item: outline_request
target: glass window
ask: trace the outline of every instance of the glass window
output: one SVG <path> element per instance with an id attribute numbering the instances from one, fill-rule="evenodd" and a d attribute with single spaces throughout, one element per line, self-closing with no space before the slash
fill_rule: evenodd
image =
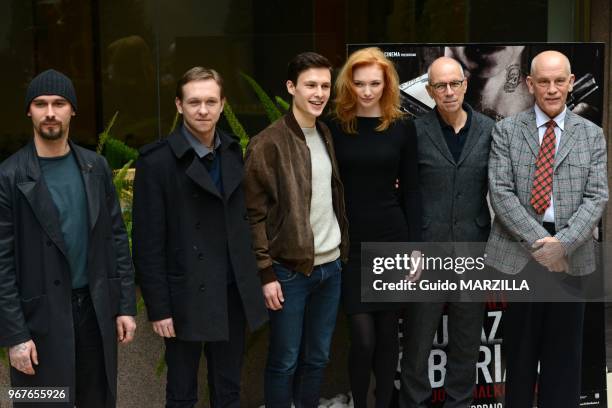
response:
<path id="1" fill-rule="evenodd" d="M 286 65 L 290 58 L 301 51 L 314 50 L 326 55 L 337 68 L 345 59 L 346 43 L 394 42 L 415 43 L 507 42 L 546 41 L 551 16 L 572 14 L 548 13 L 547 0 L 506 0 L 502 2 L 483 0 L 273 0 L 266 1 L 244 0 L 210 1 L 192 0 L 160 1 L 125 0 L 119 1 L 67 0 L 0 1 L 0 61 L 4 69 L 0 81 L 4 94 L 12 97 L 2 101 L 0 120 L 5 124 L 0 132 L 0 159 L 15 151 L 31 137 L 31 124 L 23 112 L 22 100 L 27 84 L 36 73 L 51 67 L 66 73 L 74 81 L 79 101 L 79 111 L 71 126 L 71 137 L 90 147 L 95 146 L 97 135 L 118 111 L 117 120 L 112 131 L 113 136 L 136 148 L 168 133 L 175 117 L 174 95 L 176 81 L 188 69 L 196 65 L 209 66 L 219 71 L 224 78 L 228 101 L 249 135 L 254 135 L 269 123 L 261 103 L 243 74 L 249 75 L 272 97 L 279 96 L 289 101 L 285 85 Z"/>
<path id="2" fill-rule="evenodd" d="M 0 159 L 8 156 L 26 143 L 32 136 L 31 123 L 25 114 L 24 98 L 27 85 L 36 74 L 50 68 L 57 69 L 72 78 L 77 92 L 78 106 L 77 115 L 71 123 L 71 137 L 85 145 L 94 146 L 96 139 L 96 115 L 97 111 L 94 82 L 94 66 L 91 17 L 92 15 L 91 2 L 74 0 L 16 1 L 0 2 L 0 23 L 0 62 L 3 74 L 0 78 L 0 86 L 5 96 L 0 107 L 0 119 L 3 124 L 0 143 Z"/>

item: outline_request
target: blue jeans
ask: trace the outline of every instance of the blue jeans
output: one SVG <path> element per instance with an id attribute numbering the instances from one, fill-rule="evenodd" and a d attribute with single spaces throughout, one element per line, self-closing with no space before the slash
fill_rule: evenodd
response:
<path id="1" fill-rule="evenodd" d="M 318 407 L 320 389 L 325 368 L 329 360 L 329 353 L 332 336 L 335 326 L 341 288 L 341 262 L 337 260 L 315 267 L 310 277 L 288 269 L 280 264 L 274 264 L 274 269 L 283 292 L 284 301 L 283 308 L 277 311 L 270 311 L 270 338 L 267 363 L 265 371 L 265 408 L 290 408 L 293 399 L 296 408 L 307 408 Z"/>

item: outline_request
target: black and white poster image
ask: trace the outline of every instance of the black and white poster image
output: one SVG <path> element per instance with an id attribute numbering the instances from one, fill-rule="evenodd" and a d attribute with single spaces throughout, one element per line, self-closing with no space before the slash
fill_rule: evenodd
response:
<path id="1" fill-rule="evenodd" d="M 417 117 L 432 110 L 435 104 L 425 88 L 428 82 L 427 69 L 436 58 L 446 56 L 456 59 L 462 66 L 467 83 L 465 101 L 478 111 L 497 121 L 530 108 L 534 105 L 534 98 L 529 92 L 526 82 L 532 58 L 543 50 L 557 50 L 568 56 L 575 79 L 573 90 L 567 97 L 567 108 L 602 127 L 603 116 L 604 72 L 604 43 L 558 43 L 496 44 L 478 44 L 347 44 L 347 54 L 364 47 L 377 46 L 395 63 L 400 79 L 402 109 L 410 116 Z M 493 299 L 486 308 L 482 331 L 479 361 L 473 372 L 477 379 L 471 408 L 504 408 L 505 360 L 503 346 L 503 314 L 505 302 Z M 582 388 L 579 406 L 606 407 L 604 309 L 602 303 L 587 304 L 584 325 Z M 443 407 L 445 396 L 443 385 L 446 368 L 446 342 L 448 319 L 443 315 L 434 339 L 429 360 L 429 378 L 433 390 L 429 407 Z M 399 336 L 411 336 L 410 329 L 406 328 Z"/>
<path id="2" fill-rule="evenodd" d="M 533 97 L 528 91 L 525 79 L 529 73 L 531 59 L 542 50 L 555 49 L 567 55 L 572 65 L 572 70 L 576 78 L 573 91 L 567 101 L 568 108 L 601 126 L 602 118 L 601 106 L 603 94 L 603 44 L 590 43 L 588 44 L 546 44 L 512 45 L 480 44 L 437 46 L 432 45 L 424 46 L 405 44 L 388 44 L 380 45 L 391 59 L 395 62 L 400 75 L 403 109 L 414 117 L 433 109 L 434 102 L 427 93 L 425 87 L 428 81 L 427 68 L 433 60 L 441 56 L 448 56 L 460 62 L 469 85 L 464 99 L 477 110 L 497 120 L 522 111 L 533 105 Z M 362 46 L 349 45 L 349 53 Z"/>

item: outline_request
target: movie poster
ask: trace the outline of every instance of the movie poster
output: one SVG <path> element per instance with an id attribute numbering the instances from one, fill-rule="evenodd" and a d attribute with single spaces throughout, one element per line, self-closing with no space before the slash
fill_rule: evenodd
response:
<path id="1" fill-rule="evenodd" d="M 563 52 L 570 60 L 576 78 L 573 91 L 568 97 L 568 108 L 600 126 L 603 116 L 604 45 L 600 43 L 532 43 L 511 45 L 499 44 L 348 44 L 347 49 L 348 54 L 359 48 L 374 46 L 380 47 L 395 64 L 400 77 L 400 86 L 403 110 L 411 116 L 419 116 L 433 109 L 434 103 L 424 88 L 428 81 L 427 68 L 434 59 L 444 55 L 454 58 L 462 64 L 468 84 L 465 100 L 476 110 L 496 120 L 515 114 L 533 106 L 534 102 L 525 82 L 533 56 L 546 49 L 554 49 Z M 504 396 L 505 364 L 503 346 L 503 320 L 504 302 L 492 302 L 487 304 L 482 332 L 479 360 L 474 374 L 477 379 L 472 408 L 504 408 Z M 604 309 L 602 304 L 589 303 L 586 309 L 584 333 L 583 372 L 581 406 L 598 407 L 607 407 L 606 394 Z M 431 407 L 441 407 L 445 398 L 443 385 L 446 368 L 446 346 L 448 342 L 448 322 L 445 314 L 441 320 L 433 343 L 429 361 L 429 375 L 432 388 Z M 400 332 L 400 336 L 411 334 Z"/>

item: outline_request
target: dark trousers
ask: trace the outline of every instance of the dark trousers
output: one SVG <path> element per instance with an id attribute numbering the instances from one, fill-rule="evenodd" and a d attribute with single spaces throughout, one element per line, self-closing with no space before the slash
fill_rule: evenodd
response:
<path id="1" fill-rule="evenodd" d="M 505 408 L 523 408 L 532 406 L 536 384 L 538 384 L 538 408 L 578 408 L 581 386 L 581 371 L 583 327 L 585 303 L 510 303 L 504 315 L 504 344 L 506 359 L 506 389 Z M 540 367 L 539 381 L 537 371 L 539 361 Z"/>
<path id="2" fill-rule="evenodd" d="M 115 405 L 113 401 L 107 401 L 108 391 L 102 339 L 93 305 L 87 288 L 73 291 L 72 301 L 75 347 L 75 405 L 79 408 L 102 408 Z"/>
<path id="3" fill-rule="evenodd" d="M 240 378 L 244 352 L 246 319 L 244 313 L 241 299 L 236 284 L 231 284 L 228 288 L 228 297 L 229 341 L 206 342 L 203 347 L 207 363 L 210 404 L 211 408 L 232 408 L 240 406 Z M 197 381 L 199 364 L 202 348 L 202 341 L 186 341 L 175 338 L 165 338 L 166 347 L 165 356 L 167 367 L 166 408 L 190 408 L 195 406 L 198 400 Z"/>
<path id="4" fill-rule="evenodd" d="M 75 350 L 75 389 L 69 388 L 70 403 L 14 403 L 14 408 L 41 408 L 51 406 L 55 407 L 100 408 L 108 408 L 115 407 L 115 399 L 111 397 L 107 381 L 102 340 L 94 308 L 90 297 L 88 288 L 74 290 L 72 294 L 72 309 Z M 44 384 L 33 384 L 28 386 L 44 387 Z M 15 370 L 11 370 L 11 375 L 20 375 Z M 1 402 L 0 407 L 4 407 Z"/>
<path id="5" fill-rule="evenodd" d="M 506 389 L 505 408 L 523 408 L 532 406 L 537 382 L 538 394 L 538 408 L 574 408 L 579 406 L 581 382 L 583 327 L 585 306 L 584 302 L 570 303 L 509 303 L 504 316 L 504 345 L 506 357 Z M 552 273 L 532 259 L 522 273 L 528 272 L 534 280 L 548 276 Z M 565 277 L 566 282 L 571 286 L 579 287 L 584 279 L 579 277 Z M 554 223 L 544 223 L 544 227 L 551 235 L 555 234 Z M 540 367 L 539 380 L 537 371 L 539 362 Z"/>
<path id="6" fill-rule="evenodd" d="M 444 407 L 449 408 L 468 407 L 472 401 L 476 375 L 476 365 L 478 358 L 484 311 L 484 303 L 456 302 L 449 302 L 447 311 L 448 315 L 448 328 L 447 367 L 444 385 L 446 396 Z M 399 407 L 404 408 L 426 408 L 432 393 L 428 372 L 428 363 L 433 341 L 445 305 L 445 302 L 412 303 L 407 306 L 403 340 L 403 349 L 401 363 L 401 385 L 399 397 Z"/>

